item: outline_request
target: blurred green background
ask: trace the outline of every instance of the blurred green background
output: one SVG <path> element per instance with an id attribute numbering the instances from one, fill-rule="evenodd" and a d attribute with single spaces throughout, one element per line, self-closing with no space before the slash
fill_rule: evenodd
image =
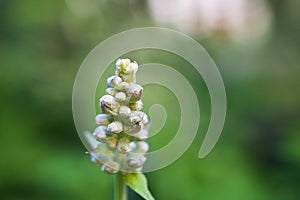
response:
<path id="1" fill-rule="evenodd" d="M 88 53 L 100 42 L 112 35 L 131 28 L 158 25 L 176 29 L 176 24 L 159 24 L 149 9 L 149 2 L 142 0 L 86 0 L 55 0 L 51 1 L 41 0 L 0 0 L 0 134 L 0 153 L 1 157 L 0 174 L 0 185 L 1 199 L 113 199 L 113 177 L 101 172 L 99 168 L 91 163 L 78 136 L 73 123 L 71 104 L 72 89 L 77 70 Z M 192 31 L 190 35 L 205 47 L 216 63 L 223 77 L 227 93 L 228 109 L 225 127 L 219 141 L 213 150 L 206 158 L 199 160 L 197 154 L 209 122 L 210 108 L 209 94 L 201 77 L 194 75 L 194 70 L 182 70 L 182 65 L 187 69 L 191 69 L 184 60 L 166 52 L 151 50 L 143 50 L 123 55 L 136 60 L 140 63 L 155 62 L 166 64 L 175 68 L 189 78 L 198 96 L 201 109 L 201 119 L 199 132 L 193 144 L 181 158 L 166 168 L 147 174 L 150 189 L 157 199 L 176 199 L 265 200 L 288 200 L 299 199 L 300 177 L 300 45 L 300 24 L 299 1 L 289 0 L 284 1 L 270 0 L 264 2 L 268 7 L 272 18 L 265 32 L 260 37 L 243 39 L 243 31 L 237 41 L 232 33 L 221 24 L 219 29 L 214 29 L 208 33 Z M 170 140 L 177 131 L 180 113 L 175 96 L 165 88 L 154 86 L 146 86 L 144 96 L 145 110 L 153 103 L 162 103 L 168 112 L 168 120 L 160 135 L 149 140 L 152 149 L 160 148 Z M 130 199 L 141 199 L 130 191 Z M 99 98 L 105 91 L 99 89 L 97 94 Z M 173 10 L 170 6 L 162 12 Z M 106 72 L 110 74 L 113 70 L 113 66 Z M 100 81 L 100 88 L 105 86 Z"/>

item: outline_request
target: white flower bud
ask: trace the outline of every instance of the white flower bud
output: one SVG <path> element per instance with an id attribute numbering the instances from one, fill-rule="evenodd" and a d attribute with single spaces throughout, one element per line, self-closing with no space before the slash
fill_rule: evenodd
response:
<path id="1" fill-rule="evenodd" d="M 95 118 L 95 123 L 99 125 L 105 125 L 109 124 L 112 119 L 112 116 L 111 115 L 103 114 L 98 114 Z"/>
<path id="2" fill-rule="evenodd" d="M 146 157 L 142 155 L 135 154 L 133 155 L 128 159 L 128 163 L 130 167 L 137 168 L 142 167 L 146 160 Z"/>
<path id="3" fill-rule="evenodd" d="M 118 133 L 122 132 L 123 128 L 123 126 L 121 122 L 117 121 L 115 122 L 113 122 L 108 125 L 107 130 L 108 131 L 114 133 Z"/>
<path id="4" fill-rule="evenodd" d="M 110 149 L 115 149 L 117 141 L 117 139 L 113 136 L 107 136 L 105 140 L 102 142 L 105 142 Z"/>
<path id="5" fill-rule="evenodd" d="M 148 131 L 144 129 L 141 129 L 139 132 L 135 133 L 128 133 L 126 134 L 130 136 L 135 140 L 137 140 L 142 141 L 147 139 L 148 137 Z"/>
<path id="6" fill-rule="evenodd" d="M 135 153 L 146 154 L 144 153 L 148 152 L 149 148 L 149 146 L 147 142 L 143 141 L 132 141 L 131 143 L 130 141 L 130 145 L 131 147 L 133 152 Z"/>
<path id="7" fill-rule="evenodd" d="M 123 73 L 127 75 L 135 74 L 137 72 L 138 68 L 138 66 L 136 62 L 131 62 L 133 63 L 129 63 L 123 70 Z"/>
<path id="8" fill-rule="evenodd" d="M 141 100 L 135 102 L 134 103 L 130 103 L 130 108 L 133 110 L 137 111 L 142 110 L 143 106 L 143 104 Z"/>
<path id="9" fill-rule="evenodd" d="M 126 100 L 126 94 L 123 92 L 119 92 L 115 94 L 115 100 L 119 102 L 122 102 Z"/>
<path id="10" fill-rule="evenodd" d="M 103 163 L 94 156 L 91 154 L 90 158 L 92 160 L 90 161 L 98 165 L 102 165 Z"/>
<path id="11" fill-rule="evenodd" d="M 126 127 L 126 130 L 124 127 L 124 132 L 128 134 L 133 134 L 138 132 L 144 127 L 140 124 L 136 124 Z"/>
<path id="12" fill-rule="evenodd" d="M 135 83 L 135 75 L 138 69 L 138 64 L 136 62 L 132 62 L 132 64 L 129 59 L 118 59 L 116 63 L 116 72 L 115 74 L 119 76 L 126 82 L 131 83 Z"/>
<path id="13" fill-rule="evenodd" d="M 119 163 L 118 163 L 114 161 L 110 161 L 106 163 L 101 167 L 101 169 L 102 171 L 109 174 L 114 174 L 118 172 L 120 167 Z"/>
<path id="14" fill-rule="evenodd" d="M 104 95 L 104 96 L 100 98 L 100 105 L 103 112 L 107 114 L 111 114 L 116 115 L 120 106 L 118 102 L 116 102 L 114 97 L 110 95 Z"/>
<path id="15" fill-rule="evenodd" d="M 149 121 L 147 116 L 144 112 L 140 111 L 132 111 L 129 116 L 129 119 L 130 123 L 135 124 L 141 123 L 145 124 L 149 122 L 147 121 Z"/>
<path id="16" fill-rule="evenodd" d="M 118 143 L 117 146 L 117 150 L 122 153 L 126 153 L 131 151 L 131 148 L 129 144 L 129 140 L 125 138 L 121 138 Z"/>
<path id="17" fill-rule="evenodd" d="M 112 159 L 113 153 L 111 149 L 109 149 L 108 145 L 104 143 L 102 143 L 97 146 L 97 147 L 94 151 L 90 153 L 91 155 L 91 159 L 95 162 L 99 164 L 107 161 Z"/>
<path id="18" fill-rule="evenodd" d="M 117 70 L 122 71 L 124 71 L 126 68 L 130 63 L 130 59 L 118 59 L 116 62 L 116 66 Z"/>
<path id="19" fill-rule="evenodd" d="M 122 117 L 128 117 L 131 112 L 130 108 L 126 106 L 121 106 L 119 110 L 119 116 Z"/>
<path id="20" fill-rule="evenodd" d="M 144 112 L 144 115 L 142 121 L 142 122 L 144 125 L 149 123 L 149 121 L 148 117 Z"/>
<path id="21" fill-rule="evenodd" d="M 127 68 L 126 67 L 125 74 L 133 74 L 131 73 L 135 74 L 137 72 L 138 68 L 138 64 L 136 62 L 132 62 L 132 64 L 131 62 Z"/>
<path id="22" fill-rule="evenodd" d="M 96 128 L 93 134 L 96 139 L 100 142 L 105 143 L 108 147 L 113 149 L 114 148 L 116 147 L 117 139 L 113 136 L 108 136 L 108 134 L 106 126 L 100 126 Z"/>
<path id="23" fill-rule="evenodd" d="M 124 81 L 130 83 L 131 84 L 135 84 L 136 81 L 135 74 L 127 74 L 129 75 L 125 74 L 122 76 L 122 77 Z"/>
<path id="24" fill-rule="evenodd" d="M 96 139 L 100 141 L 101 140 L 105 138 L 106 136 L 106 126 L 98 126 L 95 130 L 93 134 L 94 137 L 96 137 Z"/>
<path id="25" fill-rule="evenodd" d="M 112 76 L 107 79 L 107 84 L 112 87 L 118 87 L 118 86 L 122 81 L 122 79 L 120 77 L 116 76 Z"/>
<path id="26" fill-rule="evenodd" d="M 130 99 L 130 102 L 137 101 L 141 99 L 143 90 L 142 86 L 141 86 L 137 84 L 134 84 L 130 86 L 127 91 L 127 94 Z"/>
<path id="27" fill-rule="evenodd" d="M 135 141 L 131 141 L 133 142 L 129 142 L 131 143 L 129 144 L 131 148 L 131 149 L 135 151 L 136 147 L 137 147 L 137 145 Z"/>
<path id="28" fill-rule="evenodd" d="M 112 96 L 113 96 L 119 91 L 117 89 L 110 87 L 106 89 L 106 93 Z"/>
<path id="29" fill-rule="evenodd" d="M 138 141 L 140 142 L 136 142 L 136 146 L 135 151 L 137 153 L 144 153 L 148 152 L 149 148 L 149 146 L 147 142 L 143 141 Z"/>
<path id="30" fill-rule="evenodd" d="M 130 85 L 130 84 L 126 82 L 122 82 L 118 85 L 118 89 L 123 91 L 127 91 Z"/>

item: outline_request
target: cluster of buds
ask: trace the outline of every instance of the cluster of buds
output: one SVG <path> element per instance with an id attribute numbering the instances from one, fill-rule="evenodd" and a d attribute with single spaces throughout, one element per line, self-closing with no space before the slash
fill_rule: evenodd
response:
<path id="1" fill-rule="evenodd" d="M 142 86 L 136 84 L 136 73 L 138 69 L 138 64 L 127 59 L 118 59 L 116 63 L 116 68 L 115 75 L 108 78 L 107 83 L 106 95 L 102 96 L 99 102 L 102 112 L 95 117 L 95 122 L 98 126 L 93 133 L 93 135 L 99 142 L 98 146 L 91 152 L 91 160 L 95 163 L 101 166 L 101 168 L 104 172 L 112 174 L 116 173 L 120 170 L 124 172 L 140 172 L 146 160 L 145 154 L 149 148 L 148 144 L 144 141 L 148 138 L 148 131 L 150 124 L 147 115 L 141 111 L 143 104 L 141 100 L 143 90 Z"/>

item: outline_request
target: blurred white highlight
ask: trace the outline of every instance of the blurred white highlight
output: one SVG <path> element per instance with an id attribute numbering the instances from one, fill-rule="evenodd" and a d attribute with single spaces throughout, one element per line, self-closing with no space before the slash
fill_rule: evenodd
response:
<path id="1" fill-rule="evenodd" d="M 148 0 L 148 8 L 154 20 L 160 25 L 169 26 L 191 34 L 200 34 L 203 36 L 216 36 L 229 38 L 233 40 L 246 42 L 259 38 L 265 34 L 269 28 L 271 24 L 272 15 L 266 0 L 183 0 Z"/>

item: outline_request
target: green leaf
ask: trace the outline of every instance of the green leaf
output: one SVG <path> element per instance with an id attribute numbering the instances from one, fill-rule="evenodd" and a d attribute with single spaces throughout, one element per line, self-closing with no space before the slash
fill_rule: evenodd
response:
<path id="1" fill-rule="evenodd" d="M 148 188 L 147 181 L 147 180 L 144 174 L 140 173 L 132 173 L 128 174 L 123 176 L 123 177 L 126 184 L 132 189 L 144 198 L 144 199 L 149 200 L 155 200 L 151 193 L 150 192 Z"/>

